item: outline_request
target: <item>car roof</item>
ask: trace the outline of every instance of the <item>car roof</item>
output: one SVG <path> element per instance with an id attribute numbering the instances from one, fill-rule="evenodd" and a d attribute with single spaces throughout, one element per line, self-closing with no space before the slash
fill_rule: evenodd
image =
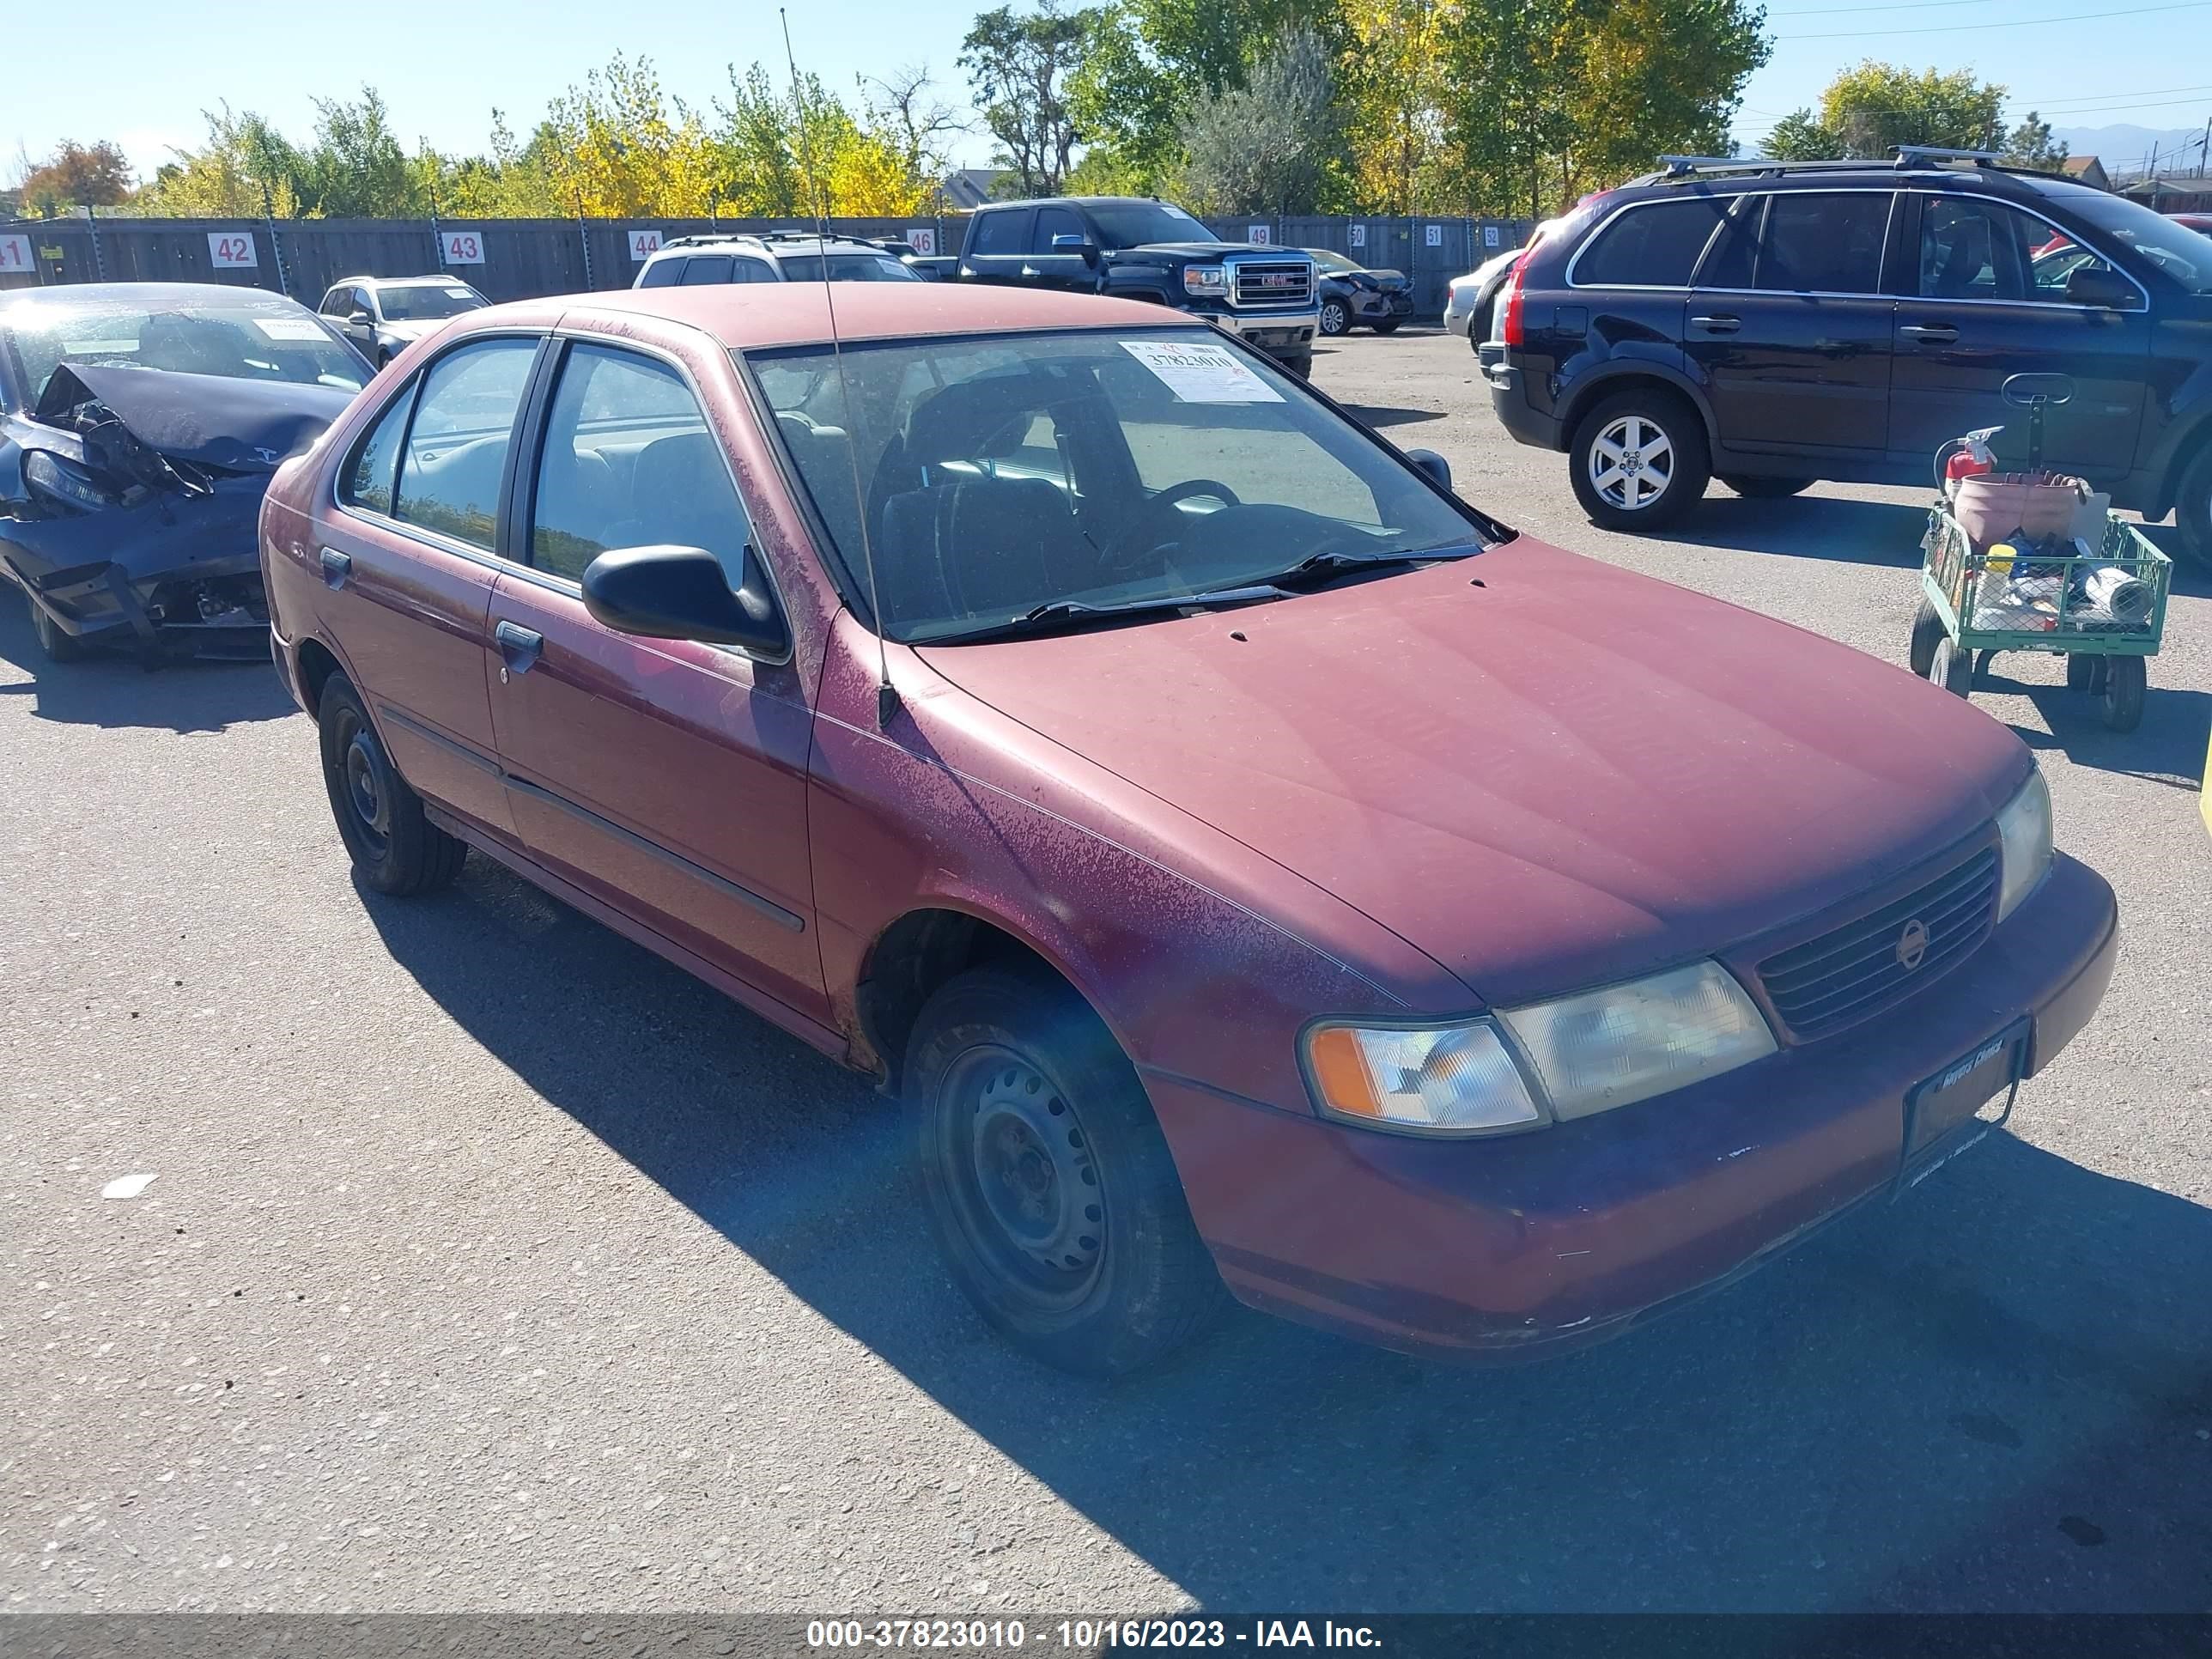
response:
<path id="1" fill-rule="evenodd" d="M 1790 190 L 1819 190 L 1875 183 L 1899 187 L 1939 185 L 1943 188 L 2015 198 L 2029 194 L 2062 202 L 2106 198 L 2110 192 L 2061 176 L 2013 168 L 1925 165 L 1900 167 L 1893 161 L 1856 160 L 1842 161 L 1774 163 L 1762 169 L 1756 162 L 1729 163 L 1709 171 L 1687 173 L 1680 176 L 1646 175 L 1621 188 L 1661 197 L 1671 192 L 1731 194 Z"/>
<path id="2" fill-rule="evenodd" d="M 1185 327 L 1203 331 L 1208 325 L 1178 312 L 1153 304 L 1019 287 L 944 283 L 837 283 L 834 303 L 838 337 L 846 341 L 943 337 L 1050 329 Z M 830 299 L 822 283 L 624 289 L 575 295 L 568 301 L 571 317 L 596 313 L 644 313 L 698 327 L 734 350 L 827 342 L 831 338 Z M 471 330 L 495 327 L 511 313 L 526 312 L 533 325 L 542 325 L 544 301 L 494 307 L 470 313 Z"/>
<path id="3" fill-rule="evenodd" d="M 401 276 L 381 276 L 364 275 L 337 277 L 326 286 L 332 288 L 353 284 L 363 284 L 380 287 L 471 285 L 465 276 L 452 273 L 426 273 L 418 275 Z"/>
<path id="4" fill-rule="evenodd" d="M 725 234 L 695 234 L 656 250 L 647 261 L 734 246 L 773 256 L 789 252 L 812 253 L 825 246 L 833 251 L 843 249 L 878 252 L 883 252 L 874 242 L 833 233 L 825 239 L 814 233 L 782 233 L 768 235 L 757 233 L 732 233 Z"/>

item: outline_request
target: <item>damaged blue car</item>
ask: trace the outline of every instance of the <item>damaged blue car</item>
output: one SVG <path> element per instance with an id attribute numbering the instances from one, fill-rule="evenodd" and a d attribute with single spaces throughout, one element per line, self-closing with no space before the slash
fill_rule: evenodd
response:
<path id="1" fill-rule="evenodd" d="M 170 283 L 119 283 L 46 289 L 0 295 L 0 567 L 27 594 L 40 647 L 52 660 L 66 661 L 106 644 L 129 647 L 149 665 L 187 656 L 257 656 L 265 653 L 267 622 L 255 533 L 262 495 L 278 465 L 313 442 L 374 374 L 366 358 L 319 316 L 287 298 L 252 289 Z"/>

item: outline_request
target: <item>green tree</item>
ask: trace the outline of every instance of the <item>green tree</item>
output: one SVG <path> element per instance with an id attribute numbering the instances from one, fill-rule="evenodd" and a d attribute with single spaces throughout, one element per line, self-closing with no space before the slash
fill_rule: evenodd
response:
<path id="1" fill-rule="evenodd" d="M 1006 4 L 978 15 L 964 40 L 958 62 L 968 73 L 987 127 L 1000 147 L 997 164 L 1012 169 L 1024 194 L 1056 194 L 1070 173 L 1078 136 L 1067 101 L 1066 81 L 1093 27 L 1092 10 L 1065 11 L 1058 0 L 1037 0 L 1036 11 L 1019 15 Z"/>
<path id="2" fill-rule="evenodd" d="M 1557 200 L 1561 174 L 1556 159 L 1569 152 L 1577 134 L 1578 88 L 1587 33 L 1576 0 L 1468 0 L 1445 26 L 1447 141 L 1465 174 L 1474 210 L 1522 211 L 1538 218 Z"/>
<path id="3" fill-rule="evenodd" d="M 1899 145 L 1915 144 L 1960 149 L 1994 149 L 2000 137 L 2004 87 L 1978 81 L 1971 70 L 1917 72 L 1869 59 L 1837 76 L 1824 91 L 1814 125 L 1834 142 L 1831 154 L 1844 158 L 1883 159 Z M 1799 111 L 1785 123 L 1794 137 L 1813 117 L 1811 111 Z"/>
<path id="4" fill-rule="evenodd" d="M 65 140 L 49 157 L 32 167 L 24 178 L 19 193 L 22 205 L 47 217 L 80 204 L 110 207 L 128 200 L 134 185 L 128 160 L 117 144 L 104 141 L 88 146 Z"/>
<path id="5" fill-rule="evenodd" d="M 137 205 L 146 211 L 191 216 L 259 217 L 267 210 L 280 217 L 301 217 L 306 210 L 302 185 L 307 166 L 301 153 L 263 117 L 252 112 L 234 115 L 226 104 L 220 112 L 203 112 L 209 134 L 202 149 L 175 150 L 177 161 L 158 168 L 155 180 L 141 192 Z"/>
<path id="6" fill-rule="evenodd" d="M 1784 161 L 1842 159 L 1845 154 L 1844 137 L 1825 126 L 1808 106 L 1792 112 L 1776 125 L 1765 139 L 1762 150 L 1766 156 Z"/>
<path id="7" fill-rule="evenodd" d="M 1328 47 L 1310 27 L 1288 28 L 1246 75 L 1246 84 L 1202 99 L 1185 118 L 1181 140 L 1188 156 L 1180 193 L 1188 205 L 1205 212 L 1265 211 L 1279 215 L 1316 211 L 1342 157 L 1342 121 L 1336 106 L 1334 62 Z"/>
<path id="8" fill-rule="evenodd" d="M 416 216 L 426 210 L 424 180 L 390 126 L 386 105 L 375 88 L 364 85 L 359 102 L 316 100 L 315 143 L 304 157 L 303 191 L 313 212 L 330 217 L 395 217 Z"/>
<path id="9" fill-rule="evenodd" d="M 2051 126 L 2032 109 L 2010 133 L 2004 145 L 2004 159 L 2014 165 L 2054 171 L 2069 158 L 2069 146 L 2053 140 Z"/>

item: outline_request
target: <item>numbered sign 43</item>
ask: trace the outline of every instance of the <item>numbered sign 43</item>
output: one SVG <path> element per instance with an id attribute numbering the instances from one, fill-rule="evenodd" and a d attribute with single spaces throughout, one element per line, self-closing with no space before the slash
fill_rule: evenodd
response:
<path id="1" fill-rule="evenodd" d="M 0 235 L 0 272 L 25 272 L 33 270 L 32 246 L 29 237 L 19 234 Z"/>
<path id="2" fill-rule="evenodd" d="M 210 262 L 216 268 L 246 269 L 258 268 L 258 257 L 254 239 L 249 231 L 209 232 L 208 238 Z"/>
<path id="3" fill-rule="evenodd" d="M 642 262 L 661 248 L 664 233 L 659 228 L 647 229 L 632 229 L 628 234 L 630 257 L 634 262 Z"/>
<path id="4" fill-rule="evenodd" d="M 905 230 L 905 239 L 918 256 L 934 257 L 937 252 L 936 229 L 933 227 L 910 227 Z"/>
<path id="5" fill-rule="evenodd" d="M 474 230 L 444 229 L 441 233 L 441 254 L 445 264 L 483 264 L 484 259 L 481 234 Z"/>

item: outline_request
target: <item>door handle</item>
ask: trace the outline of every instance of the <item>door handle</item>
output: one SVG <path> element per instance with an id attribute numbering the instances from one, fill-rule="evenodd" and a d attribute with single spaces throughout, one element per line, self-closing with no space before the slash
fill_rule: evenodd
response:
<path id="1" fill-rule="evenodd" d="M 353 562 L 350 554 L 325 547 L 319 550 L 319 560 L 326 585 L 334 589 L 342 587 L 350 574 Z"/>
<path id="2" fill-rule="evenodd" d="M 1689 319 L 1693 326 L 1712 334 L 1731 334 L 1738 331 L 1741 326 L 1740 318 L 1733 315 L 1695 316 Z"/>
<path id="3" fill-rule="evenodd" d="M 1956 326 L 1946 325 L 1899 325 L 1899 332 L 1903 337 L 1920 344 L 1946 344 L 1955 343 L 1960 336 Z"/>
<path id="4" fill-rule="evenodd" d="M 1035 278 L 1039 276 L 1042 274 L 1037 268 L 1025 263 L 1020 269 L 1020 276 L 1025 278 Z"/>
<path id="5" fill-rule="evenodd" d="M 542 650 L 544 641 L 543 635 L 502 619 L 495 626 L 494 635 L 503 661 L 502 679 L 509 670 L 518 673 L 527 672 L 535 664 Z"/>

